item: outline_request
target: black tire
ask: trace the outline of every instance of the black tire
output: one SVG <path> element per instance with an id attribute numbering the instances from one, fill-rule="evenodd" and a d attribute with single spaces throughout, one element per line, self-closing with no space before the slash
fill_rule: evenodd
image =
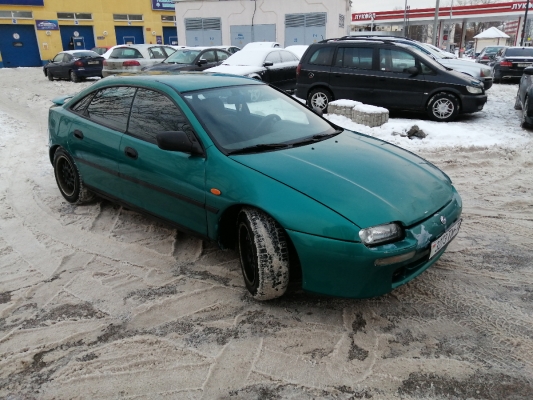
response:
<path id="1" fill-rule="evenodd" d="M 431 97 L 428 103 L 427 108 L 427 112 L 430 118 L 435 121 L 442 122 L 449 122 L 455 120 L 459 112 L 459 103 L 457 99 L 453 94 L 445 92 L 440 92 Z"/>
<path id="2" fill-rule="evenodd" d="M 323 113 L 327 113 L 328 104 L 332 101 L 333 97 L 330 91 L 326 89 L 322 88 L 318 88 L 311 91 L 308 96 L 307 102 L 308 106 L 312 109 L 316 107 L 316 108 L 320 109 Z"/>
<path id="3" fill-rule="evenodd" d="M 529 98 L 530 97 L 526 96 L 524 103 L 521 120 L 520 122 L 520 126 L 525 129 L 525 128 L 529 128 L 530 126 L 526 119 L 527 113 L 528 108 Z"/>
<path id="4" fill-rule="evenodd" d="M 520 95 L 519 97 L 520 90 L 521 89 L 519 89 L 516 96 L 514 107 L 515 110 L 522 110 L 522 105 L 520 101 Z"/>
<path id="5" fill-rule="evenodd" d="M 277 222 L 269 216 L 256 209 L 247 207 L 241 210 L 238 217 L 237 228 L 238 248 L 245 285 L 252 296 L 257 300 L 269 300 L 282 296 L 286 291 L 289 281 L 289 252 L 285 232 Z"/>
<path id="6" fill-rule="evenodd" d="M 72 69 L 69 73 L 69 76 L 71 81 L 76 83 L 80 81 L 80 79 L 77 75 Z"/>
<path id="7" fill-rule="evenodd" d="M 71 157 L 64 149 L 60 148 L 55 152 L 53 162 L 55 179 L 59 189 L 64 198 L 70 203 L 77 204 L 81 204 L 89 201 L 94 198 L 94 194 L 84 187 L 78 168 Z"/>
<path id="8" fill-rule="evenodd" d="M 53 81 L 54 79 L 52 74 L 47 68 L 46 73 L 46 74 L 48 78 L 48 80 Z"/>
<path id="9" fill-rule="evenodd" d="M 495 70 L 493 73 L 493 82 L 496 83 L 501 83 L 501 76 L 499 76 L 496 72 Z"/>

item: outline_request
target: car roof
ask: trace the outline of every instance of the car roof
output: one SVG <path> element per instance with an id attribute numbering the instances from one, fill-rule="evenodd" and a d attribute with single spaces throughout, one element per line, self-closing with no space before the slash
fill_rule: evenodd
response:
<path id="1" fill-rule="evenodd" d="M 200 72 L 193 71 L 177 72 L 173 73 L 152 71 L 146 71 L 146 72 L 134 74 L 126 74 L 114 75 L 101 80 L 95 84 L 90 88 L 99 88 L 103 86 L 130 85 L 136 85 L 143 84 L 147 85 L 161 83 L 171 87 L 180 93 L 205 89 L 218 88 L 245 85 L 254 85 L 256 84 L 263 85 L 264 83 L 258 80 L 241 76 L 218 73 Z"/>
<path id="2" fill-rule="evenodd" d="M 64 54 L 72 54 L 82 52 L 89 52 L 96 53 L 92 50 L 88 49 L 80 49 L 78 50 L 68 50 L 62 51 L 57 54 L 59 54 L 63 53 Z"/>

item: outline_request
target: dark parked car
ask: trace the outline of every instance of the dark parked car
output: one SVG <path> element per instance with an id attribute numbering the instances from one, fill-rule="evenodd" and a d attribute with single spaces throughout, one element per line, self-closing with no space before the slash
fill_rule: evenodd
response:
<path id="1" fill-rule="evenodd" d="M 214 67 L 220 64 L 231 55 L 228 51 L 216 48 L 189 48 L 178 50 L 160 63 L 144 69 L 142 71 L 202 71 L 208 68 Z"/>
<path id="2" fill-rule="evenodd" d="M 266 300 L 283 295 L 292 275 L 300 277 L 303 289 L 317 293 L 346 297 L 371 297 L 385 294 L 417 277 L 437 261 L 460 229 L 462 202 L 449 177 L 426 160 L 384 141 L 343 129 L 320 117 L 292 97 L 255 79 L 214 73 L 183 72 L 178 74 L 141 74 L 103 79 L 65 102 L 65 97 L 54 99 L 55 106 L 49 109 L 49 154 L 60 193 L 71 204 L 90 200 L 94 193 L 124 205 L 168 221 L 184 231 L 190 231 L 223 247 L 237 248 L 245 285 L 255 299 Z"/>
<path id="3" fill-rule="evenodd" d="M 311 45 L 302 58 L 297 70 L 296 96 L 307 100 L 309 106 L 326 110 L 329 101 L 343 99 L 355 100 L 368 104 L 394 109 L 425 111 L 432 120 L 447 122 L 454 120 L 459 113 L 473 113 L 482 109 L 487 99 L 482 82 L 478 80 L 445 67 L 423 53 L 408 46 L 383 40 L 369 40 L 365 41 L 335 41 Z"/>
<path id="4" fill-rule="evenodd" d="M 533 65 L 533 47 L 506 47 L 499 51 L 491 64 L 495 83 L 505 80 L 520 79 L 525 68 Z"/>
<path id="5" fill-rule="evenodd" d="M 101 77 L 104 58 L 97 53 L 89 50 L 71 50 L 69 51 L 63 51 L 59 53 L 43 67 L 44 74 L 51 82 L 54 78 L 63 79 L 69 79 L 74 82 L 77 82 L 84 78 L 91 77 Z"/>
<path id="6" fill-rule="evenodd" d="M 476 63 L 488 64 L 492 61 L 491 60 L 495 58 L 498 52 L 506 46 L 487 46 L 482 50 L 476 58 Z"/>
<path id="7" fill-rule="evenodd" d="M 533 100 L 531 100 L 533 95 L 533 67 L 528 67 L 523 70 L 523 74 L 520 81 L 514 108 L 517 110 L 522 110 L 521 126 L 524 128 L 533 126 Z"/>

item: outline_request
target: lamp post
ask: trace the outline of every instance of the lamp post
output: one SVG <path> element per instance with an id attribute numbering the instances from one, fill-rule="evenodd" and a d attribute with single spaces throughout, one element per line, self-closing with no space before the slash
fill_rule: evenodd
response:
<path id="1" fill-rule="evenodd" d="M 438 46 L 437 43 L 437 27 L 438 23 L 439 5 L 439 0 L 436 0 L 435 14 L 433 28 L 433 45 Z"/>
<path id="2" fill-rule="evenodd" d="M 526 6 L 524 19 L 524 23 L 522 31 L 520 46 L 523 46 L 524 44 L 524 38 L 526 33 L 527 21 L 528 12 L 529 6 L 529 0 L 526 0 Z"/>

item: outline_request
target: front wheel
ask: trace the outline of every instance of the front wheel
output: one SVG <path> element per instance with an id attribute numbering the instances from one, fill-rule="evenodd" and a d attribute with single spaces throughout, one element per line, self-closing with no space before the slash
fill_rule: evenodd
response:
<path id="1" fill-rule="evenodd" d="M 70 203 L 79 204 L 93 200 L 94 195 L 84 187 L 81 178 L 81 176 L 77 167 L 70 155 L 64 150 L 60 148 L 55 152 L 53 161 L 54 173 L 57 185 L 64 198 Z"/>
<path id="2" fill-rule="evenodd" d="M 308 99 L 308 106 L 313 109 L 317 107 L 319 109 L 326 114 L 328 105 L 332 100 L 333 96 L 328 90 L 320 88 L 312 90 L 309 94 Z"/>
<path id="3" fill-rule="evenodd" d="M 286 291 L 289 281 L 289 253 L 286 235 L 281 226 L 271 217 L 256 209 L 247 207 L 242 209 L 239 214 L 237 223 L 238 233 L 238 247 L 244 281 L 248 290 L 256 300 L 269 300 L 282 296 Z"/>
<path id="4" fill-rule="evenodd" d="M 440 122 L 449 122 L 454 120 L 457 116 L 459 112 L 459 103 L 456 97 L 450 93 L 443 92 L 435 94 L 428 103 L 427 110 L 429 117 L 433 120 Z"/>

